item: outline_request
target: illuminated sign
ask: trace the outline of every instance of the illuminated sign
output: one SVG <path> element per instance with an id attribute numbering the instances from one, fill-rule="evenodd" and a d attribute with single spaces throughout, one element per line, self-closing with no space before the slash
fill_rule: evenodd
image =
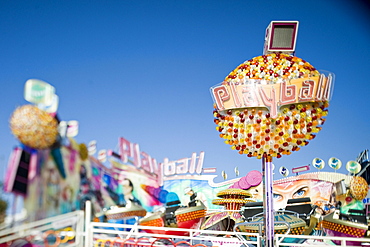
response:
<path id="1" fill-rule="evenodd" d="M 163 163 L 157 163 L 156 159 L 152 158 L 151 156 L 146 153 L 141 151 L 138 144 L 132 143 L 125 139 L 121 137 L 119 140 L 119 148 L 120 152 L 119 157 L 124 164 L 129 163 L 142 170 L 149 175 L 153 176 L 157 180 L 159 185 L 163 185 L 163 177 L 167 177 L 176 175 L 189 174 L 201 174 L 203 170 L 204 152 L 200 152 L 199 156 L 195 153 L 192 154 L 191 158 L 185 158 L 174 161 L 169 161 L 169 159 L 165 158 Z"/>
<path id="2" fill-rule="evenodd" d="M 245 79 L 238 82 L 229 81 L 229 82 L 211 88 L 211 92 L 215 103 L 219 110 L 226 110 L 239 108 L 256 107 L 265 107 L 269 109 L 272 118 L 277 118 L 279 107 L 282 106 L 296 103 L 325 101 L 329 101 L 330 99 L 333 86 L 331 73 L 328 77 L 322 74 L 320 76 L 305 78 L 293 79 L 289 81 L 284 80 L 280 83 L 274 83 L 270 81 L 244 78 Z"/>
<path id="3" fill-rule="evenodd" d="M 310 170 L 309 166 L 300 166 L 302 167 L 292 168 L 292 173 L 297 173 L 306 171 Z"/>

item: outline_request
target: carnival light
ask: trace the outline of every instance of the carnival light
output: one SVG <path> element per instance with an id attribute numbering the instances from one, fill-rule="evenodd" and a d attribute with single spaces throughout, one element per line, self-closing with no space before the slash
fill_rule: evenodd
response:
<path id="1" fill-rule="evenodd" d="M 333 85 L 333 74 L 326 75 L 319 73 L 312 65 L 300 58 L 280 53 L 273 53 L 252 58 L 240 65 L 228 75 L 221 84 L 211 88 L 211 92 L 215 102 L 214 121 L 217 126 L 216 129 L 225 143 L 229 145 L 240 154 L 245 154 L 249 157 L 256 157 L 260 159 L 264 153 L 279 158 L 283 155 L 289 155 L 293 152 L 308 144 L 322 128 L 326 118 Z"/>

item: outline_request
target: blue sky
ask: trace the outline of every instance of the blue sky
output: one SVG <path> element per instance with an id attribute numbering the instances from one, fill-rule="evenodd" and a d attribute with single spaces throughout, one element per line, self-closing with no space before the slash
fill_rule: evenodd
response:
<path id="1" fill-rule="evenodd" d="M 310 164 L 314 157 L 320 157 L 326 161 L 331 157 L 337 157 L 344 163 L 355 159 L 360 152 L 370 147 L 369 117 L 370 107 L 368 96 L 370 90 L 369 69 L 370 12 L 368 6 L 359 1 L 290 1 L 207 1 L 54 1 L 4 1 L 0 2 L 0 66 L 0 167 L 0 174 L 3 178 L 9 155 L 13 147 L 19 144 L 10 132 L 9 119 L 16 107 L 27 104 L 23 97 L 24 83 L 31 78 L 41 79 L 53 85 L 60 100 L 58 114 L 61 120 L 79 120 L 80 128 L 76 141 L 86 143 L 95 139 L 99 149 L 116 149 L 119 136 L 139 144 L 141 149 L 161 163 L 166 156 L 171 160 L 190 157 L 193 152 L 205 152 L 205 167 L 216 167 L 219 175 L 223 169 L 233 178 L 233 168 L 238 165 L 241 175 L 245 175 L 248 171 L 261 169 L 261 160 L 246 157 L 230 149 L 218 135 L 213 120 L 213 103 L 209 89 L 223 80 L 236 66 L 253 57 L 262 55 L 265 29 L 272 20 L 298 20 L 300 24 L 295 55 L 309 62 L 317 69 L 332 71 L 336 76 L 333 97 L 329 107 L 329 114 L 322 130 L 309 145 L 292 154 L 273 161 L 276 167 L 285 166 L 289 168 Z M 282 178 L 276 173 L 275 179 Z M 340 171 L 346 173 L 344 167 Z"/>

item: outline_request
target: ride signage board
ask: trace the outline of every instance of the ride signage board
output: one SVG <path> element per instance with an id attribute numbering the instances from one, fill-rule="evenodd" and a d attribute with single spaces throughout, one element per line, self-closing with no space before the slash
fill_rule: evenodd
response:
<path id="1" fill-rule="evenodd" d="M 163 178 L 177 175 L 190 174 L 201 174 L 203 170 L 204 152 L 200 152 L 198 157 L 196 153 L 192 153 L 191 158 L 185 158 L 174 161 L 171 161 L 167 158 L 164 159 L 163 163 L 157 163 L 156 159 L 152 158 L 150 155 L 145 152 L 141 151 L 138 144 L 129 142 L 129 141 L 121 137 L 119 140 L 120 157 L 121 161 L 125 164 L 129 163 L 151 175 L 157 179 L 159 185 L 163 185 Z"/>
<path id="2" fill-rule="evenodd" d="M 292 173 L 297 173 L 306 171 L 310 170 L 309 166 L 307 165 L 308 166 L 304 166 L 293 168 L 292 169 Z"/>
<path id="3" fill-rule="evenodd" d="M 269 109 L 272 118 L 276 118 L 278 114 L 278 107 L 290 104 L 306 102 L 329 101 L 330 99 L 333 86 L 332 79 L 332 75 L 326 76 L 322 74 L 319 76 L 304 78 L 292 79 L 288 81 L 283 80 L 281 83 L 273 83 L 266 80 L 250 79 L 244 78 L 244 81 L 236 83 L 231 81 L 211 88 L 211 93 L 218 110 L 224 110 L 251 107 L 265 107 Z"/>

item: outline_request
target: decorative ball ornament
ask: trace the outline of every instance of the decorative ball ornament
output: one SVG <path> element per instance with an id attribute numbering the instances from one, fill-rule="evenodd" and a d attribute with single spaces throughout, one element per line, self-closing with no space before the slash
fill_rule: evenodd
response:
<path id="1" fill-rule="evenodd" d="M 329 159 L 328 163 L 329 167 L 330 167 L 335 170 L 337 170 L 341 168 L 342 164 L 341 160 L 338 159 L 334 157 L 333 157 Z"/>
<path id="2" fill-rule="evenodd" d="M 356 161 L 348 161 L 346 165 L 346 170 L 351 173 L 354 174 L 356 174 L 360 172 L 361 170 L 361 165 Z"/>
<path id="3" fill-rule="evenodd" d="M 357 176 L 353 176 L 350 183 L 350 192 L 354 199 L 355 198 L 357 200 L 362 200 L 367 196 L 368 190 L 368 185 L 366 181 L 363 177 Z"/>
<path id="4" fill-rule="evenodd" d="M 13 134 L 20 142 L 29 147 L 37 149 L 45 149 L 51 146 L 56 142 L 58 135 L 58 124 L 56 119 L 51 116 L 46 112 L 33 105 L 23 105 L 25 106 L 18 107 L 13 113 L 10 119 L 10 127 Z"/>
<path id="5" fill-rule="evenodd" d="M 279 168 L 279 172 L 283 177 L 287 177 L 289 174 L 289 170 L 285 167 L 283 166 Z"/>
<path id="6" fill-rule="evenodd" d="M 103 163 L 106 162 L 107 158 L 107 153 L 106 149 L 101 149 L 103 150 L 99 150 L 98 155 L 98 160 Z"/>
<path id="7" fill-rule="evenodd" d="M 216 129 L 224 140 L 232 149 L 248 156 L 260 158 L 265 154 L 279 158 L 283 155 L 288 155 L 306 145 L 312 140 L 321 129 L 327 115 L 332 86 L 332 73 L 327 77 L 316 70 L 312 65 L 298 57 L 280 53 L 273 53 L 252 58 L 240 65 L 228 75 L 221 84 L 211 88 L 211 92 L 215 102 L 214 121 L 217 126 Z"/>
<path id="8" fill-rule="evenodd" d="M 319 170 L 323 169 L 325 167 L 325 163 L 322 159 L 318 158 L 314 158 L 312 162 L 313 167 L 314 167 Z"/>
<path id="9" fill-rule="evenodd" d="M 352 197 L 349 196 L 345 198 L 345 200 L 348 204 L 349 203 L 352 201 Z"/>
<path id="10" fill-rule="evenodd" d="M 93 155 L 95 154 L 97 150 L 96 151 L 96 147 L 97 143 L 96 140 L 93 140 L 89 142 L 88 147 L 88 155 L 92 156 Z"/>
<path id="11" fill-rule="evenodd" d="M 83 159 L 83 161 L 87 159 L 89 154 L 88 151 L 88 149 L 86 145 L 87 144 L 81 143 L 79 145 L 79 154 L 82 161 Z"/>
<path id="12" fill-rule="evenodd" d="M 238 181 L 228 188 L 232 188 L 246 190 L 250 189 L 252 187 L 258 186 L 262 181 L 263 180 L 263 176 L 261 172 L 256 170 L 252 170 L 245 176 L 239 179 L 239 181 Z"/>

